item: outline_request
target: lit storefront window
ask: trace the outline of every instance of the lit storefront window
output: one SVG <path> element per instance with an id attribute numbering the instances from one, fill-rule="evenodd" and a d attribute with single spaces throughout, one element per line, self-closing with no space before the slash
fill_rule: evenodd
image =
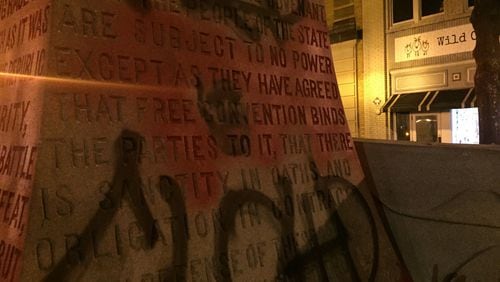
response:
<path id="1" fill-rule="evenodd" d="M 468 108 L 464 109 L 451 109 L 452 123 L 452 142 L 462 144 L 479 144 L 479 123 L 478 108 Z"/>
<path id="2" fill-rule="evenodd" d="M 436 114 L 431 114 L 429 115 L 420 115 L 416 116 L 416 122 L 415 120 L 416 130 L 416 142 L 441 142 L 438 138 L 438 122 Z"/>

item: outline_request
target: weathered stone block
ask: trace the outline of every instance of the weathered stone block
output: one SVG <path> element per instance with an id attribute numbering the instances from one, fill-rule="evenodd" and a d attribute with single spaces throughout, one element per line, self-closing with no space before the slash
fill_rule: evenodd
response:
<path id="1" fill-rule="evenodd" d="M 2 147 L 0 154 L 2 192 L 0 210 L 2 214 L 0 257 L 2 279 L 8 281 L 289 281 L 362 280 L 393 281 L 399 278 L 401 271 L 368 189 L 363 185 L 363 176 L 346 121 L 332 67 L 323 5 L 314 1 L 116 1 L 79 0 L 35 1 L 0 1 L 0 65 L 2 73 L 0 126 Z"/>

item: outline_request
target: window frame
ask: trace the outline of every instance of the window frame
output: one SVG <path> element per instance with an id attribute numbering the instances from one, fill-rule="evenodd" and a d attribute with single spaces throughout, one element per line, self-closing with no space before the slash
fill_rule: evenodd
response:
<path id="1" fill-rule="evenodd" d="M 393 10 L 394 5 L 394 1 L 397 1 L 395 0 L 390 0 L 389 2 L 390 16 L 390 20 L 391 26 L 395 26 L 411 22 L 414 22 L 416 17 L 414 16 L 416 15 L 415 10 L 415 1 L 420 1 L 418 0 L 410 0 L 412 1 L 413 15 L 410 19 L 398 22 L 394 22 L 394 8 Z"/>
<path id="2" fill-rule="evenodd" d="M 435 117 L 435 120 L 436 140 L 431 141 L 429 142 L 436 143 L 441 143 L 442 141 L 442 131 L 441 112 L 431 112 L 427 113 L 410 113 L 410 141 L 421 143 L 423 142 L 426 143 L 430 141 L 426 141 L 418 140 L 418 126 L 417 121 L 419 118 L 433 116 Z"/>
<path id="3" fill-rule="evenodd" d="M 388 0 L 389 14 L 389 28 L 397 27 L 406 25 L 410 23 L 418 23 L 426 20 L 430 18 L 437 17 L 444 15 L 446 11 L 444 4 L 445 0 L 443 0 L 443 11 L 429 15 L 423 16 L 422 9 L 422 0 L 412 0 L 413 14 L 412 18 L 407 20 L 398 22 L 394 22 L 394 15 L 393 4 L 395 0 Z"/>
<path id="4" fill-rule="evenodd" d="M 418 2 L 419 5 L 418 6 L 419 12 L 418 17 L 419 15 L 419 20 L 425 19 L 441 15 L 445 14 L 444 13 L 444 1 L 446 0 L 442 0 L 443 10 L 436 13 L 431 14 L 427 15 L 424 16 L 423 13 L 422 8 L 423 10 L 422 1 L 424 0 L 413 0 L 414 2 Z"/>

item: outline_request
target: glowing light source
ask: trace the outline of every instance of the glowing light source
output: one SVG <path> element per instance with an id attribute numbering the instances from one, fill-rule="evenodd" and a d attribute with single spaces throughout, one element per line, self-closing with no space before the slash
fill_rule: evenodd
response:
<path id="1" fill-rule="evenodd" d="M 140 85 L 136 84 L 118 82 L 98 81 L 86 80 L 69 78 L 65 78 L 44 76 L 36 76 L 30 75 L 1 72 L 0 73 L 0 79 L 37 80 L 56 83 L 67 84 L 79 84 L 87 86 L 95 87 L 118 88 L 123 88 L 135 90 L 141 90 L 162 91 L 169 90 L 169 89 L 178 91 L 182 88 L 178 88 L 170 86 L 155 85 L 141 84 Z"/>

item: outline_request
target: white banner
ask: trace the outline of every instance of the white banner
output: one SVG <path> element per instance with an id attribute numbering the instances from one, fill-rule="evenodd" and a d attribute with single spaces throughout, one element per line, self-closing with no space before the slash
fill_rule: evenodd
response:
<path id="1" fill-rule="evenodd" d="M 474 50 L 476 37 L 472 24 L 468 24 L 459 26 L 413 35 L 396 38 L 394 43 L 395 45 L 395 62 L 402 62 L 427 58 L 457 53 L 468 52 Z"/>

